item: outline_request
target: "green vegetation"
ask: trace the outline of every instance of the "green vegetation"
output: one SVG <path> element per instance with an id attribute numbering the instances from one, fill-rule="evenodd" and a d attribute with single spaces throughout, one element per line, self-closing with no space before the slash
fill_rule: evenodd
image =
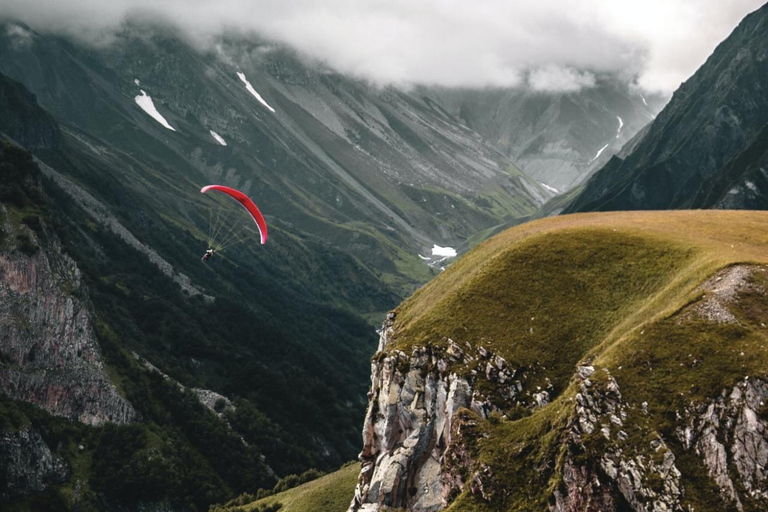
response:
<path id="1" fill-rule="evenodd" d="M 514 244 L 507 250 L 488 259 L 478 251 L 472 252 L 449 269 L 448 288 L 435 292 L 429 284 L 401 307 L 392 348 L 404 349 L 430 341 L 449 338 L 461 343 L 465 341 L 484 347 L 506 358 L 513 367 L 543 365 L 555 386 L 561 390 L 572 374 L 574 365 L 621 320 L 640 307 L 641 303 L 667 283 L 670 277 L 690 260 L 695 251 L 673 243 L 598 228 L 579 231 L 534 235 Z"/>
<path id="2" fill-rule="evenodd" d="M 481 244 L 398 307 L 390 350 L 406 350 L 418 345 L 446 346 L 448 337 L 463 346 L 467 342 L 505 357 L 512 367 L 526 367 L 534 373 L 528 384 L 538 384 L 545 375 L 553 381 L 554 395 L 550 404 L 527 415 L 492 416 L 472 429 L 464 428 L 462 441 L 478 463 L 491 469 L 483 492 L 492 498 L 489 503 L 465 491 L 450 506 L 450 512 L 533 511 L 545 509 L 554 490 L 561 486 L 560 476 L 565 456 L 592 467 L 606 449 L 606 439 L 598 432 L 583 439 L 583 447 L 571 445 L 563 435 L 572 416 L 579 379 L 571 379 L 576 365 L 588 362 L 600 370 L 592 377 L 594 387 L 604 385 L 610 372 L 619 385 L 625 403 L 630 404 L 624 428 L 628 437 L 622 446 L 626 453 L 644 453 L 652 440 L 661 435 L 675 455 L 685 486 L 684 504 L 699 510 L 724 510 L 724 504 L 702 461 L 675 442 L 676 414 L 692 404 L 706 403 L 747 376 L 768 378 L 768 334 L 764 322 L 767 307 L 768 271 L 755 266 L 737 299 L 727 306 L 737 322 L 714 324 L 691 311 L 710 295 L 699 288 L 705 280 L 737 263 L 768 264 L 768 212 L 682 211 L 653 213 L 637 212 L 569 216 L 541 220 L 514 228 Z M 646 483 L 651 488 L 662 485 L 659 475 L 650 474 Z M 761 505 L 744 499 L 744 510 L 758 511 Z M 640 402 L 648 402 L 648 415 L 639 410 Z"/>
<path id="3" fill-rule="evenodd" d="M 11 233 L 3 233 L 3 251 L 26 250 L 18 234 L 45 245 L 54 229 L 67 253 L 77 261 L 87 288 L 73 289 L 62 283 L 62 293 L 86 294 L 94 309 L 95 331 L 112 380 L 140 413 L 142 424 L 93 428 L 56 418 L 32 406 L 0 399 L 1 428 L 14 431 L 30 424 L 71 468 L 71 478 L 41 494 L 13 502 L 13 511 L 59 510 L 61 504 L 88 512 L 106 501 L 124 506 L 144 502 L 168 502 L 180 509 L 200 510 L 243 493 L 273 488 L 277 477 L 305 471 L 308 467 L 333 468 L 356 453 L 368 370 L 367 357 L 374 347 L 373 329 L 350 313 L 305 299 L 266 277 L 266 270 L 256 268 L 260 279 L 241 282 L 237 290 L 227 286 L 248 272 L 226 258 L 218 262 L 222 278 L 205 281 L 216 300 L 188 296 L 142 254 L 87 217 L 83 210 L 54 184 L 42 176 L 27 152 L 4 142 L 0 146 L 0 169 L 3 173 L 3 226 L 10 226 Z M 225 409 L 221 417 L 204 407 L 190 390 L 184 391 L 158 373 L 149 371 L 131 354 L 135 350 L 188 387 L 214 388 L 232 397 L 234 408 Z M 312 472 L 282 481 L 282 489 L 317 475 Z M 334 261 L 340 276 L 347 267 L 328 252 L 319 254 Z M 0 364 L 13 364 L 5 354 Z"/>
<path id="4" fill-rule="evenodd" d="M 280 505 L 279 512 L 313 512 L 317 511 L 330 512 L 342 512 L 346 511 L 352 498 L 360 467 L 358 463 L 348 463 L 337 471 L 271 496 L 254 501 L 248 502 L 237 500 L 224 506 L 213 506 L 209 512 L 266 512 L 271 507 Z"/>

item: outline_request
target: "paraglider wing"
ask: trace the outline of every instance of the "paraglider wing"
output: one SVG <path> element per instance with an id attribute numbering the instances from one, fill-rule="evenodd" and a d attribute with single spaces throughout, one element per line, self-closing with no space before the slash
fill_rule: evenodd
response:
<path id="1" fill-rule="evenodd" d="M 258 227 L 260 234 L 261 244 L 265 244 L 267 239 L 267 227 L 265 219 L 259 210 L 250 198 L 243 193 L 235 189 L 220 185 L 209 185 L 201 188 L 201 193 L 205 193 L 211 190 L 216 190 L 221 192 L 230 196 L 240 203 L 250 214 Z"/>

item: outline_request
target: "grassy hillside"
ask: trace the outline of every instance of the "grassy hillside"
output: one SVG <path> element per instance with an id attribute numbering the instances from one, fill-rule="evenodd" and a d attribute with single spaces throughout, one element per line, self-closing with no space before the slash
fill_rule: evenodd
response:
<path id="1" fill-rule="evenodd" d="M 324 512 L 345 512 L 348 508 L 360 468 L 358 463 L 349 463 L 337 471 L 296 487 L 265 498 L 240 505 L 228 504 L 222 507 L 213 507 L 211 512 L 231 511 L 229 512 L 260 512 L 264 510 L 278 510 L 282 512 L 310 512 L 322 510 Z"/>
<path id="2" fill-rule="evenodd" d="M 707 402 L 748 377 L 768 378 L 768 333 L 762 320 L 768 312 L 768 271 L 762 265 L 768 263 L 768 212 L 736 211 L 676 211 L 570 215 L 536 221 L 504 232 L 475 248 L 399 307 L 388 352 L 426 345 L 447 347 L 449 338 L 463 346 L 482 347 L 505 358 L 512 368 L 526 368 L 529 386 L 552 382 L 549 406 L 505 411 L 464 431 L 463 437 L 477 464 L 489 467 L 493 485 L 485 490 L 493 510 L 542 510 L 560 485 L 564 457 L 574 457 L 564 433 L 573 420 L 574 400 L 581 381 L 573 378 L 577 364 L 591 364 L 599 371 L 592 379 L 599 386 L 612 375 L 629 410 L 621 446 L 626 453 L 643 453 L 654 436 L 664 439 L 677 458 L 686 490 L 683 503 L 700 510 L 722 510 L 723 503 L 700 458 L 676 443 L 677 413 Z M 580 460 L 594 464 L 605 452 L 605 443 L 599 434 L 584 441 Z M 450 511 L 488 510 L 489 503 L 466 491 L 452 504 Z M 736 291 L 723 304 L 729 321 L 710 317 L 712 300 L 719 300 L 715 285 Z M 744 510 L 760 510 L 764 503 L 742 498 Z M 742 269 L 740 284 L 731 284 L 732 271 Z M 457 366 L 455 370 L 468 375 L 472 368 Z M 645 402 L 647 412 L 641 412 L 638 404 Z"/>

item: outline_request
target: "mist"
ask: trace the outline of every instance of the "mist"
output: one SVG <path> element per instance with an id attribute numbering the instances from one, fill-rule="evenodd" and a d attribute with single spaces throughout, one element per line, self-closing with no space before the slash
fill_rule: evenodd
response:
<path id="1" fill-rule="evenodd" d="M 383 84 L 459 87 L 526 87 L 541 91 L 575 91 L 593 86 L 600 74 L 616 75 L 648 91 L 668 94 L 691 75 L 746 14 L 762 5 L 762 0 L 651 0 L 640 1 L 592 0 L 544 0 L 537 2 L 498 0 L 471 2 L 452 0 L 256 0 L 165 0 L 160 4 L 154 0 L 0 0 L 0 17 L 17 19 L 37 30 L 67 34 L 94 42 L 109 41 L 109 35 L 128 18 L 150 19 L 176 26 L 202 46 L 224 32 L 252 33 L 292 47 L 311 58 L 318 59 L 339 72 Z"/>

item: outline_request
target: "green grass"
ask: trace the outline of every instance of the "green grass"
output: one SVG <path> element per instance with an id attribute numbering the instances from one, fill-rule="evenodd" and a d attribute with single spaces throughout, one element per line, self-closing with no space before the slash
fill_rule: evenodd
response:
<path id="1" fill-rule="evenodd" d="M 685 313 L 687 308 L 703 297 L 699 285 L 720 270 L 734 264 L 768 264 L 768 212 L 728 211 L 680 211 L 672 212 L 633 212 L 575 215 L 540 220 L 513 228 L 479 245 L 398 307 L 390 350 L 409 350 L 418 345 L 445 346 L 449 337 L 463 345 L 482 346 L 508 360 L 512 366 L 524 366 L 549 379 L 554 383 L 554 398 L 551 404 L 517 420 L 494 417 L 478 424 L 475 440 L 464 439 L 478 464 L 490 466 L 494 476 L 484 490 L 493 496 L 489 504 L 465 491 L 449 507 L 450 512 L 530 511 L 547 509 L 547 499 L 560 484 L 560 472 L 566 453 L 590 465 L 603 452 L 605 441 L 599 434 L 586 440 L 581 453 L 570 452 L 565 434 L 578 384 L 572 377 L 577 364 L 586 361 L 613 374 L 629 407 L 625 430 L 629 436 L 623 446 L 625 453 L 646 453 L 650 440 L 661 434 L 678 459 L 686 491 L 684 504 L 699 510 L 720 510 L 725 507 L 699 459 L 677 445 L 672 434 L 677 422 L 675 413 L 691 403 L 704 403 L 747 376 L 768 378 L 768 330 L 764 322 L 768 308 L 768 271 L 753 271 L 749 287 L 729 308 L 739 321 L 734 324 L 714 324 Z M 599 370 L 592 379 L 600 386 L 609 374 Z M 760 505 L 745 501 L 745 510 L 760 510 Z M 649 415 L 640 412 L 638 403 L 648 402 Z M 453 369 L 460 372 L 472 369 L 457 366 Z"/>
<path id="2" fill-rule="evenodd" d="M 283 505 L 279 512 L 313 512 L 317 511 L 330 512 L 346 512 L 354 493 L 354 489 L 360 469 L 360 465 L 356 463 L 350 463 L 337 471 L 307 483 L 269 497 L 264 498 L 243 506 L 242 508 L 247 511 L 257 511 L 260 507 L 272 505 L 277 502 Z"/>

